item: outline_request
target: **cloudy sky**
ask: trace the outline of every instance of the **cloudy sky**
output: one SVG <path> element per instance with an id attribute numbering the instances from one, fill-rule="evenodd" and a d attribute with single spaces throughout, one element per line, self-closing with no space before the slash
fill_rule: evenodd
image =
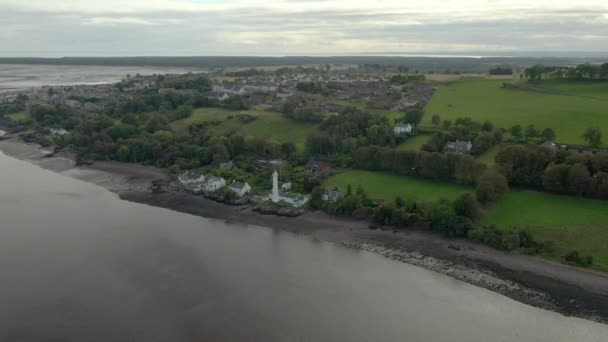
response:
<path id="1" fill-rule="evenodd" d="M 332 1 L 316 0 L 0 0 L 0 56 L 111 56 L 134 55 L 283 55 L 383 53 L 389 52 L 412 53 L 484 51 L 488 52 L 531 51 L 608 51 L 608 0 L 336 0 Z"/>

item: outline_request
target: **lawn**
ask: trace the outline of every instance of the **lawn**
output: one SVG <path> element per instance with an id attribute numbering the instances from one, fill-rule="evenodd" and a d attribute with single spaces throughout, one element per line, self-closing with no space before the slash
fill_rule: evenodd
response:
<path id="1" fill-rule="evenodd" d="M 420 151 L 422 146 L 429 141 L 430 137 L 430 135 L 423 135 L 425 134 L 421 135 L 413 136 L 409 138 L 404 142 L 397 146 L 397 149 L 402 150 L 411 150 Z"/>
<path id="2" fill-rule="evenodd" d="M 354 191 L 359 184 L 363 187 L 369 197 L 375 199 L 381 199 L 391 203 L 398 196 L 409 199 L 419 199 L 429 201 L 435 201 L 442 198 L 453 199 L 457 198 L 462 193 L 473 189 L 453 184 L 443 183 L 439 183 L 421 179 L 406 177 L 388 173 L 352 170 L 331 177 L 324 185 L 327 189 L 337 187 L 344 192 L 350 183 Z"/>
<path id="3" fill-rule="evenodd" d="M 545 81 L 527 90 L 515 90 L 502 88 L 503 80 L 481 79 L 463 79 L 455 82 L 436 85 L 437 90 L 427 107 L 423 123 L 429 125 L 433 114 L 439 114 L 442 120 L 454 120 L 459 117 L 468 117 L 481 122 L 489 120 L 498 127 L 507 128 L 518 124 L 524 127 L 533 123 L 538 129 L 553 128 L 557 135 L 556 142 L 580 144 L 584 143 L 581 135 L 586 128 L 593 125 L 598 125 L 604 129 L 608 128 L 608 82 Z M 604 145 L 608 144 L 608 139 L 604 139 Z"/>
<path id="4" fill-rule="evenodd" d="M 232 132 L 238 132 L 248 136 L 254 136 L 264 138 L 278 143 L 289 142 L 293 142 L 300 152 L 304 150 L 307 137 L 312 132 L 318 128 L 313 124 L 298 122 L 285 118 L 279 113 L 258 109 L 252 110 L 234 111 L 218 108 L 204 108 L 196 110 L 189 118 L 176 121 L 171 124 L 172 129 L 177 132 L 185 133 L 190 125 L 206 122 L 217 121 L 222 121 L 220 125 L 209 128 L 219 134 L 228 134 Z M 240 114 L 247 114 L 256 117 L 256 120 L 248 123 L 244 123 L 234 118 Z"/>
<path id="5" fill-rule="evenodd" d="M 5 115 L 5 117 L 13 121 L 18 122 L 24 122 L 28 120 L 29 120 L 30 116 L 29 113 L 25 112 L 19 112 L 21 113 L 17 113 Z"/>
<path id="6" fill-rule="evenodd" d="M 503 227 L 529 228 L 533 234 L 543 241 L 554 241 L 559 252 L 563 254 L 569 251 L 576 250 L 594 257 L 594 263 L 602 269 L 608 269 L 608 201 L 602 201 L 555 195 L 530 191 L 513 191 L 504 196 L 488 210 L 487 216 L 482 223 L 487 224 L 496 224 Z"/>

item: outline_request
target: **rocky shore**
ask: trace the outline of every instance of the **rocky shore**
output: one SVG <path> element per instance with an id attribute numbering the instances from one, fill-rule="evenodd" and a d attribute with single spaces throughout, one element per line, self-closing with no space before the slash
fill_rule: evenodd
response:
<path id="1" fill-rule="evenodd" d="M 608 276 L 545 261 L 532 257 L 505 253 L 467 240 L 449 239 L 422 231 L 394 231 L 390 229 L 369 230 L 367 222 L 332 217 L 323 213 L 307 213 L 296 218 L 262 215 L 254 211 L 252 206 L 230 206 L 184 192 L 175 190 L 154 194 L 148 189 L 152 181 L 167 178 L 163 171 L 152 167 L 111 162 L 97 162 L 92 165 L 75 166 L 75 156 L 63 152 L 49 157 L 49 152 L 33 144 L 26 144 L 16 138 L 0 141 L 0 150 L 9 156 L 28 161 L 50 170 L 75 178 L 102 186 L 127 200 L 170 209 L 199 216 L 268 227 L 308 235 L 313 238 L 338 244 L 348 248 L 374 253 L 388 258 L 434 271 L 451 277 L 504 295 L 518 301 L 541 308 L 608 324 Z"/>

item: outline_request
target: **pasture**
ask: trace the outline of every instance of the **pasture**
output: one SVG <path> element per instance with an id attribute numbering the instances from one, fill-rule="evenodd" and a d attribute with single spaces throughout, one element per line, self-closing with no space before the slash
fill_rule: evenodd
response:
<path id="1" fill-rule="evenodd" d="M 583 144 L 582 133 L 588 127 L 598 125 L 606 131 L 608 127 L 608 82 L 552 81 L 546 81 L 520 89 L 512 89 L 502 88 L 504 80 L 486 79 L 462 79 L 454 82 L 447 82 L 436 86 L 437 91 L 427 106 L 423 124 L 430 125 L 432 115 L 437 114 L 444 120 L 454 120 L 460 117 L 470 117 L 476 121 L 482 122 L 486 120 L 493 122 L 496 127 L 507 128 L 516 125 L 526 126 L 533 123 L 537 129 L 553 128 L 557 135 L 556 141 L 562 143 Z M 604 139 L 604 145 L 608 145 L 608 139 Z"/>
<path id="2" fill-rule="evenodd" d="M 564 254 L 570 251 L 575 250 L 594 257 L 594 264 L 604 269 L 608 269 L 608 201 L 604 201 L 556 195 L 531 191 L 512 191 L 504 196 L 488 209 L 486 217 L 481 224 L 495 224 L 502 227 L 528 228 L 532 233 L 542 241 L 554 241 L 558 254 Z"/>
<path id="3" fill-rule="evenodd" d="M 361 185 L 371 199 L 380 199 L 391 203 L 398 196 L 407 199 L 416 199 L 428 201 L 436 201 L 442 198 L 454 199 L 464 192 L 473 191 L 473 189 L 454 184 L 433 182 L 428 180 L 406 177 L 389 173 L 353 170 L 335 175 L 328 179 L 324 186 L 329 189 L 336 187 L 344 192 L 349 184 L 350 184 L 354 192 L 358 185 Z"/>

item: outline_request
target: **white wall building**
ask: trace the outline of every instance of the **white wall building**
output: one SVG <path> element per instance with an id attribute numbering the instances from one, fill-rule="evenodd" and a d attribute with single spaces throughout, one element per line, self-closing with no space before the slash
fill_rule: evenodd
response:
<path id="1" fill-rule="evenodd" d="M 251 187 L 247 182 L 243 183 L 237 182 L 233 182 L 230 186 L 229 188 L 232 192 L 236 194 L 236 196 L 240 198 L 244 196 L 250 192 L 251 191 Z"/>
<path id="2" fill-rule="evenodd" d="M 214 192 L 220 189 L 225 186 L 226 186 L 226 181 L 224 178 L 220 177 L 212 177 L 203 185 L 203 189 L 208 192 Z"/>
<path id="3" fill-rule="evenodd" d="M 407 134 L 412 132 L 413 131 L 413 127 L 411 124 L 407 123 L 397 123 L 394 128 L 394 132 L 396 135 L 403 134 Z"/>

